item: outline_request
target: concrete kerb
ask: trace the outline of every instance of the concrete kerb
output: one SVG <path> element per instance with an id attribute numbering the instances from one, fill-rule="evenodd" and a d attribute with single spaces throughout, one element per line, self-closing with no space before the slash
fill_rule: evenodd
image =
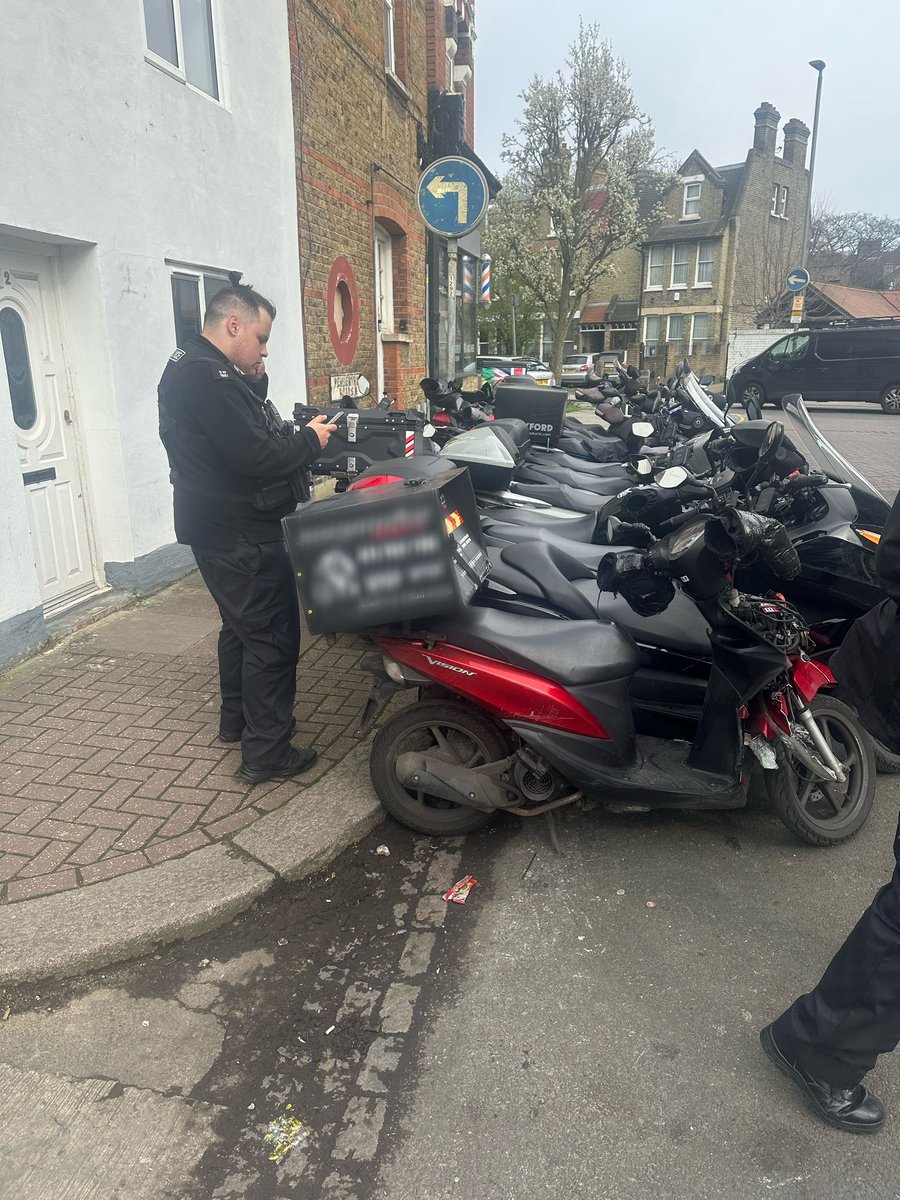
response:
<path id="1" fill-rule="evenodd" d="M 380 823 L 383 814 L 370 783 L 368 769 L 370 739 L 355 748 L 316 783 L 303 790 L 283 807 L 262 817 L 234 838 L 193 852 L 180 859 L 70 892 L 21 902 L 0 908 L 0 985 L 22 984 L 52 977 L 68 977 L 143 955 L 161 944 L 188 939 L 220 926 L 255 903 L 281 880 L 296 881 L 315 872 Z"/>

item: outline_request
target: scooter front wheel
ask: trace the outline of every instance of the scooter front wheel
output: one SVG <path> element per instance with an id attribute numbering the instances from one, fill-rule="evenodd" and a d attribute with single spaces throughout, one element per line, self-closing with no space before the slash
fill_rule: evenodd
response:
<path id="1" fill-rule="evenodd" d="M 486 713 L 462 701 L 452 700 L 423 701 L 403 710 L 384 725 L 375 738 L 370 761 L 371 781 L 382 805 L 391 816 L 410 829 L 433 836 L 451 836 L 474 831 L 488 823 L 492 814 L 404 787 L 397 776 L 396 763 L 400 755 L 409 752 L 423 752 L 466 767 L 474 767 L 505 758 L 509 752 L 502 731 Z"/>
<path id="2" fill-rule="evenodd" d="M 845 784 L 828 784 L 819 779 L 780 741 L 774 747 L 779 769 L 764 771 L 770 800 L 779 818 L 800 840 L 815 846 L 840 845 L 856 834 L 868 818 L 874 799 L 876 774 L 874 752 L 871 740 L 852 710 L 833 697 L 820 693 L 809 704 L 816 725 L 843 768 L 847 778 Z"/>

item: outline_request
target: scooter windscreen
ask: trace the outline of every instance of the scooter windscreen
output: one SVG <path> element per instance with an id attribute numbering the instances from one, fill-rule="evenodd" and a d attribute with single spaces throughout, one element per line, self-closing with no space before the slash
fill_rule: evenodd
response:
<path id="1" fill-rule="evenodd" d="M 841 455 L 815 425 L 800 393 L 784 396 L 782 419 L 786 431 L 792 443 L 808 462 L 810 470 L 821 472 L 834 481 L 845 484 L 851 489 L 860 521 L 881 526 L 886 521 L 890 506 L 878 489 Z"/>
<path id="2" fill-rule="evenodd" d="M 724 429 L 733 422 L 723 414 L 710 399 L 700 385 L 692 371 L 688 370 L 681 377 L 680 384 L 688 394 L 696 409 L 716 427 L 720 429 Z"/>

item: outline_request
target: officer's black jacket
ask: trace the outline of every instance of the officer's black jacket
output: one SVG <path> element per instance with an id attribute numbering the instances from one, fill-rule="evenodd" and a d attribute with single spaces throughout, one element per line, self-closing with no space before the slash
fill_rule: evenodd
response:
<path id="1" fill-rule="evenodd" d="M 320 455 L 318 436 L 307 427 L 297 431 L 280 419 L 222 353 L 204 337 L 196 337 L 172 355 L 158 384 L 160 435 L 168 455 L 174 492 L 175 535 L 180 543 L 216 548 L 233 548 L 239 534 L 256 543 L 281 540 L 280 518 L 294 509 L 305 488 L 305 468 Z"/>
<path id="2" fill-rule="evenodd" d="M 855 622 L 830 662 L 840 688 L 839 696 L 855 707 L 865 727 L 894 754 L 900 754 L 900 495 L 897 496 L 883 528 L 875 562 L 876 578 L 888 597 Z"/>

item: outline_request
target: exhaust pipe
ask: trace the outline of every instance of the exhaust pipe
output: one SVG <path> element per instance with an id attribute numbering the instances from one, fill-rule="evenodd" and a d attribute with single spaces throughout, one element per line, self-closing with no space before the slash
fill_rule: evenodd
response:
<path id="1" fill-rule="evenodd" d="M 454 803 L 488 812 L 514 807 L 522 800 L 511 783 L 504 785 L 501 777 L 510 769 L 515 760 L 515 756 L 476 768 L 467 768 L 423 753 L 409 752 L 399 756 L 395 765 L 396 775 L 401 785 L 413 791 L 420 790 Z"/>

